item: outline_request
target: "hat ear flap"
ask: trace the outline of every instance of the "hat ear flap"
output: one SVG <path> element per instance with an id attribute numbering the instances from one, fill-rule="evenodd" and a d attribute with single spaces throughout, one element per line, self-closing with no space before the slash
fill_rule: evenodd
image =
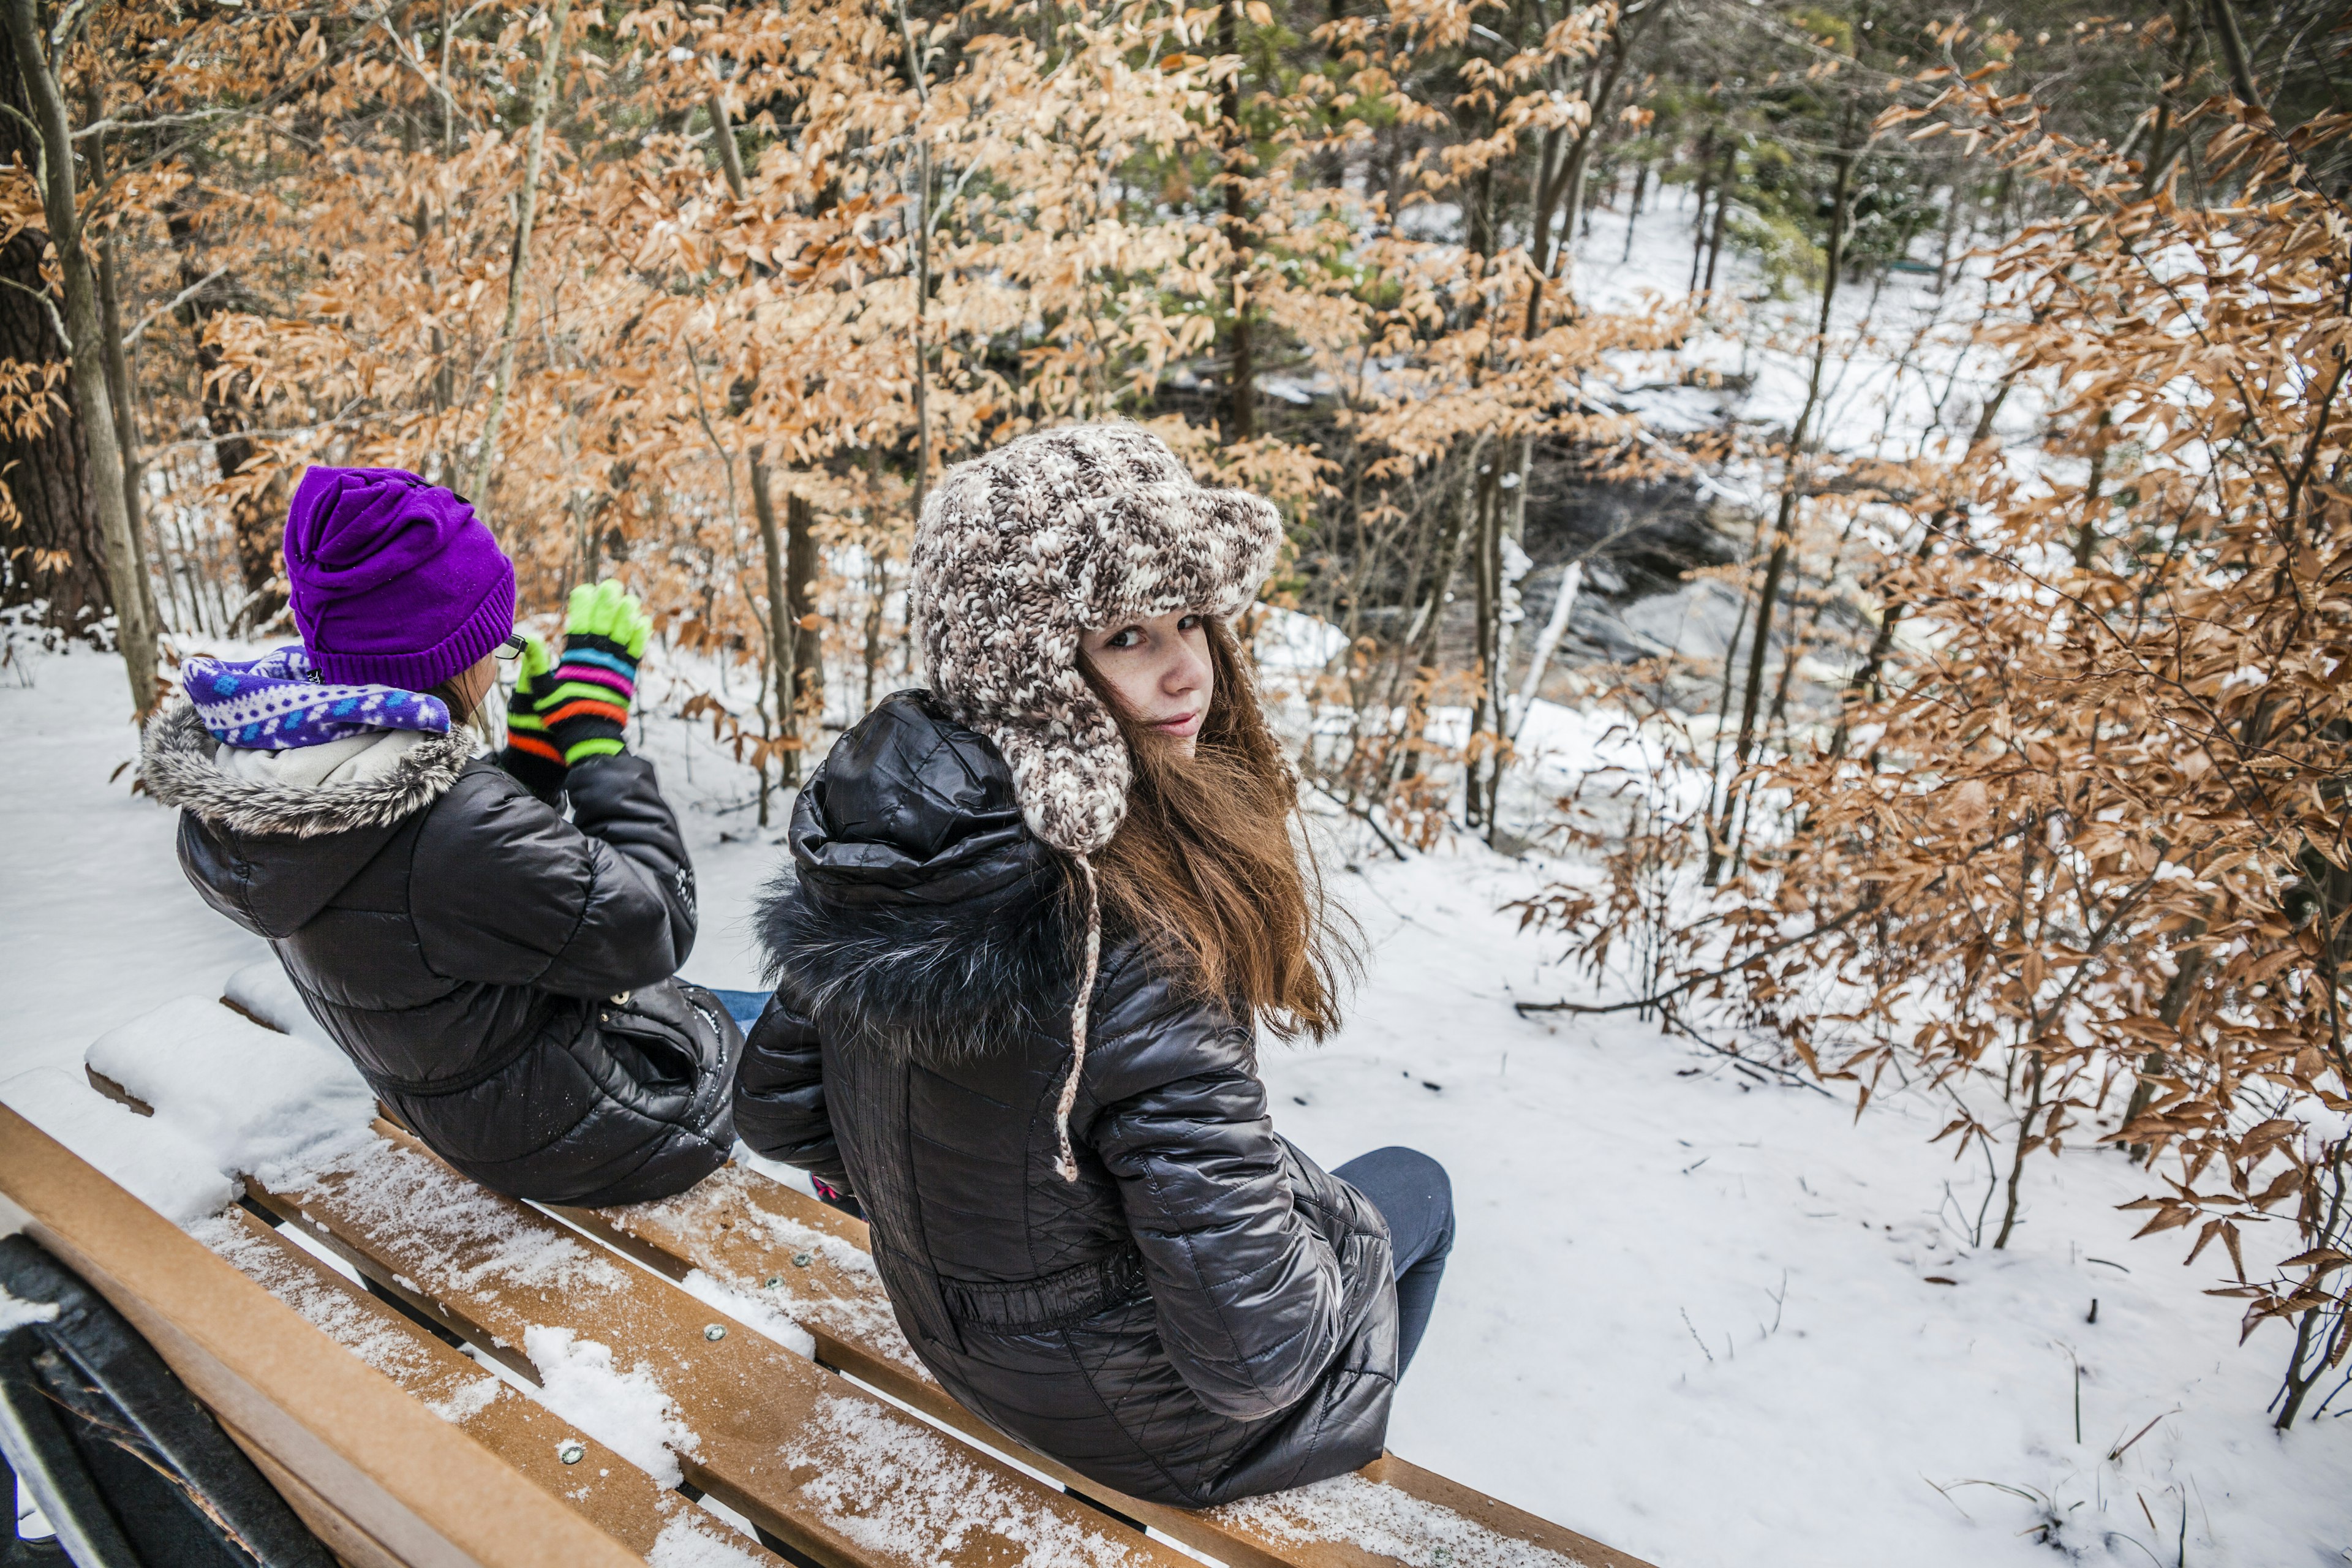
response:
<path id="1" fill-rule="evenodd" d="M 1067 700 L 1070 731 L 1035 719 L 974 724 L 1004 754 L 1028 827 L 1043 841 L 1071 855 L 1091 855 L 1108 845 L 1123 823 L 1134 771 L 1126 743 L 1109 710 L 1081 677 L 1082 695 Z"/>

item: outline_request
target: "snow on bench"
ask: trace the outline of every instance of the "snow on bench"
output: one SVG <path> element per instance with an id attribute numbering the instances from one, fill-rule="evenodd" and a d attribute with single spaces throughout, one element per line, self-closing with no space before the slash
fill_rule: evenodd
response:
<path id="1" fill-rule="evenodd" d="M 965 1410 L 925 1372 L 899 1330 L 867 1251 L 866 1226 L 788 1186 L 735 1163 L 676 1198 L 619 1208 L 557 1211 L 590 1233 L 675 1279 L 705 1282 L 765 1304 L 805 1329 L 814 1341 L 816 1359 L 1060 1480 L 1071 1489 L 1228 1563 L 1259 1565 L 1361 1564 L 1366 1568 L 1645 1568 L 1638 1560 L 1388 1455 L 1361 1472 L 1243 1503 L 1197 1512 L 1134 1500 L 1008 1440 Z"/>
<path id="2" fill-rule="evenodd" d="M 1180 1568 L 1184 1557 L 850 1384 L 763 1332 L 757 1301 L 738 1302 L 726 1315 L 530 1206 L 488 1192 L 449 1169 L 405 1134 L 386 1126 L 377 1137 L 268 1185 L 249 1183 L 252 1197 L 351 1261 L 361 1271 L 542 1387 L 544 1400 L 671 1488 L 685 1480 L 797 1551 L 829 1563 L 918 1568 L 946 1563 L 1070 1564 L 1075 1568 Z"/>
<path id="3" fill-rule="evenodd" d="M 193 1236 L 314 1326 L 623 1545 L 652 1563 L 695 1563 L 718 1568 L 782 1568 L 781 1560 L 659 1485 L 650 1475 L 417 1326 L 245 1210 L 233 1208 L 188 1227 Z"/>

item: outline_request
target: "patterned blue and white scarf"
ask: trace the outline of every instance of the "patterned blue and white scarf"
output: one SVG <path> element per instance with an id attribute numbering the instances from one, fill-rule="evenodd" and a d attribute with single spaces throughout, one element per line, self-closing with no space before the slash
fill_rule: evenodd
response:
<path id="1" fill-rule="evenodd" d="M 400 730 L 446 733 L 451 719 L 445 702 L 431 696 L 388 686 L 332 684 L 322 681 L 303 647 L 289 645 L 252 661 L 236 662 L 193 656 L 182 666 L 182 683 L 206 730 L 221 743 L 246 750 L 285 750 L 319 745 L 371 731 Z"/>

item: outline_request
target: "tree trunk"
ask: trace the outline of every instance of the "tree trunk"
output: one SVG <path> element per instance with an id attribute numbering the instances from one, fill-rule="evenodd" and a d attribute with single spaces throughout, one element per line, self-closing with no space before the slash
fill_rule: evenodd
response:
<path id="1" fill-rule="evenodd" d="M 1697 206 L 1694 220 L 1694 250 L 1688 290 L 1696 291 L 1700 275 L 1706 241 L 1709 195 L 1712 190 L 1715 174 L 1714 153 L 1715 132 L 1712 125 L 1703 133 L 1696 158 L 1699 167 L 1696 198 Z"/>
<path id="2" fill-rule="evenodd" d="M 52 385 L 41 401 L 38 427 L 25 435 L 16 416 L 0 420 L 0 541 L 5 541 L 5 566 L 0 568 L 0 606 L 46 602 L 45 623 L 69 632 L 79 632 L 112 608 L 104 547 L 90 492 L 81 415 L 64 363 L 68 354 L 55 325 L 58 316 L 40 298 L 49 288 L 40 274 L 47 234 L 28 229 L 0 249 L 0 358 L 47 370 Z M 29 119 L 33 110 L 16 68 L 14 37 L 0 28 L 0 101 Z M 39 147 L 14 114 L 0 112 L 0 163 L 18 157 L 28 170 L 39 164 Z"/>
<path id="3" fill-rule="evenodd" d="M 1727 146 L 1722 173 L 1718 184 L 1702 287 L 1702 292 L 1712 293 L 1727 226 L 1728 199 L 1736 173 L 1737 143 Z"/>
<path id="4" fill-rule="evenodd" d="M 2208 6 L 2236 96 L 2254 110 L 2265 111 L 2265 105 L 2252 74 L 2247 48 L 2231 0 L 2208 0 Z"/>
<path id="5" fill-rule="evenodd" d="M 166 229 L 180 252 L 179 276 L 184 289 L 193 289 L 177 311 L 194 337 L 194 356 L 201 382 L 201 403 L 222 480 L 238 479 L 257 454 L 257 446 L 246 433 L 251 426 L 244 376 L 216 376 L 225 356 L 217 344 L 207 340 L 207 326 L 214 316 L 229 308 L 236 295 L 236 281 L 226 275 L 206 280 L 210 270 L 203 265 L 202 219 L 188 208 L 167 208 Z M 243 592 L 224 629 L 243 635 L 271 621 L 286 605 L 278 563 L 282 541 L 284 485 L 276 481 L 261 491 L 242 493 L 228 503 L 232 547 Z"/>
<path id="6" fill-rule="evenodd" d="M 1824 282 L 1806 397 L 1790 437 L 1789 463 L 1772 532 L 1772 550 L 1759 593 L 1734 765 L 1735 774 L 1745 770 L 1752 755 L 1776 603 L 1791 561 L 1797 510 L 1807 476 L 1805 456 L 1820 399 L 1833 300 L 1842 267 L 1852 174 L 1859 151 L 1842 148 L 1834 156 L 1836 169 Z M 1727 795 L 1723 816 L 1712 837 L 1704 881 L 1711 887 L 1718 879 L 1722 863 L 1721 847 L 1728 838 L 1732 811 L 1743 792 L 1734 789 Z"/>
<path id="7" fill-rule="evenodd" d="M 135 714 L 142 720 L 156 706 L 156 635 L 137 577 L 139 555 L 125 510 L 121 457 L 111 437 L 113 416 L 106 381 L 96 280 L 81 241 L 77 208 L 72 137 L 58 86 L 42 53 L 34 0 L 5 0 L 6 25 L 43 147 L 45 172 L 41 195 L 52 243 L 59 258 L 66 300 L 65 323 L 74 391 L 84 417 L 89 492 L 105 544 L 106 567 L 117 616 L 117 643 L 123 658 Z"/>
<path id="8" fill-rule="evenodd" d="M 549 27 L 532 91 L 530 122 L 499 355 L 472 490 L 476 498 L 486 498 L 495 467 L 498 437 L 511 381 L 521 299 L 527 273 L 548 114 L 569 11 L 569 0 L 552 0 Z"/>
<path id="9" fill-rule="evenodd" d="M 110 235 L 100 245 L 98 275 L 106 377 L 113 407 L 115 437 L 122 468 L 125 510 L 132 542 L 139 552 L 136 573 L 150 626 L 162 626 L 154 595 L 152 561 L 162 554 L 159 535 L 157 551 L 151 557 L 141 492 L 142 471 L 135 423 L 135 402 L 126 354 L 122 347 L 116 239 Z"/>
<path id="10" fill-rule="evenodd" d="M 1949 282 L 1955 245 L 1963 201 L 1962 186 L 1963 170 L 1957 163 L 1952 168 L 1951 182 L 1942 230 L 1935 291 L 1939 297 L 1946 292 Z"/>
<path id="11" fill-rule="evenodd" d="M 1643 13 L 1628 35 L 1622 7 L 1612 22 L 1608 61 L 1591 80 L 1590 119 L 1549 186 L 1538 190 L 1534 232 L 1538 248 L 1523 334 L 1531 340 L 1539 329 L 1546 279 L 1558 258 L 1557 250 L 1573 249 L 1575 228 L 1582 211 L 1591 156 L 1616 91 L 1629 64 L 1633 49 L 1652 21 L 1667 9 L 1668 0 L 1660 0 Z M 1552 212 L 1564 209 L 1559 234 L 1554 237 Z"/>
<path id="12" fill-rule="evenodd" d="M 1478 471 L 1491 434 L 1483 430 L 1475 437 L 1467 458 L 1466 472 L 1452 511 L 1452 525 L 1436 524 L 1443 531 L 1429 579 L 1428 596 L 1408 631 L 1409 667 L 1416 678 L 1406 710 L 1404 732 L 1419 742 L 1424 739 L 1429 719 L 1429 693 L 1436 679 L 1439 637 L 1446 604 L 1466 545 L 1475 530 Z M 1420 771 L 1422 749 L 1418 744 L 1404 748 L 1394 775 L 1398 780 L 1416 776 Z"/>
<path id="13" fill-rule="evenodd" d="M 725 181 L 734 200 L 741 202 L 747 198 L 747 181 L 737 142 L 721 88 L 714 87 L 708 97 L 707 102 Z"/>
<path id="14" fill-rule="evenodd" d="M 1537 700 L 1548 666 L 1568 629 L 1581 584 L 1583 563 L 1580 557 L 1564 567 L 1552 609 L 1530 655 L 1530 663 L 1510 710 L 1510 736 L 1515 740 Z"/>
<path id="15" fill-rule="evenodd" d="M 1249 441 L 1256 433 L 1254 350 L 1247 281 L 1249 242 L 1246 202 L 1243 184 L 1251 163 L 1249 140 L 1241 123 L 1241 89 L 1238 68 L 1225 81 L 1221 105 L 1223 176 L 1223 230 L 1231 253 L 1228 294 L 1230 315 L 1225 354 L 1226 393 L 1223 436 L 1225 442 Z M 1218 45 L 1221 55 L 1237 55 L 1240 0 L 1225 0 L 1219 13 Z"/>
<path id="16" fill-rule="evenodd" d="M 1639 168 L 1627 220 L 1627 225 L 1621 258 L 1621 265 L 1629 263 L 1636 226 L 1641 214 L 1643 200 L 1650 176 L 1650 166 L 1644 162 Z"/>
<path id="17" fill-rule="evenodd" d="M 112 405 L 114 432 L 122 468 L 125 506 L 131 542 L 137 552 L 135 575 L 150 627 L 161 627 L 162 619 L 157 607 L 141 495 L 142 477 L 134 396 L 122 336 L 119 293 L 118 239 L 110 232 L 97 245 L 97 278 L 105 374 Z M 104 192 L 107 141 L 102 133 L 92 137 L 88 154 L 95 195 Z M 103 104 L 94 84 L 84 84 L 88 119 L 93 122 L 104 120 Z M 155 557 L 161 554 L 159 535 Z"/>
<path id="18" fill-rule="evenodd" d="M 2043 1054 L 2039 1049 L 2030 1052 L 2029 1071 L 2030 1102 L 2020 1121 L 2011 1170 L 2006 1181 L 2007 1193 L 2002 1225 L 1992 1246 L 1995 1250 L 2004 1250 L 2012 1234 L 2017 1218 L 2019 1187 L 2025 1161 L 2036 1141 L 2032 1124 L 2042 1110 L 2045 1071 Z"/>
<path id="19" fill-rule="evenodd" d="M 803 733 L 803 720 L 813 720 L 821 730 L 824 700 L 822 630 L 817 625 L 814 598 L 819 560 L 813 506 L 803 495 L 788 495 L 785 522 L 785 567 L 792 657 L 790 663 L 793 735 Z M 796 752 L 790 756 L 785 782 L 796 782 L 800 776 L 800 756 Z"/>
<path id="20" fill-rule="evenodd" d="M 919 526 L 927 497 L 929 471 L 931 456 L 931 435 L 929 403 L 928 301 L 931 285 L 929 238 L 930 226 L 931 171 L 928 141 L 918 148 L 919 198 L 917 206 L 914 398 L 916 420 L 916 467 L 911 496 L 912 515 Z"/>
<path id="21" fill-rule="evenodd" d="M 1845 703 L 1831 748 L 1831 755 L 1843 757 L 1849 738 L 1852 703 L 1858 698 L 1875 701 L 1878 679 L 1892 650 L 1900 623 L 1908 609 L 1906 603 L 1898 600 L 1885 608 L 1864 662 L 1846 688 Z M 1966 451 L 1972 458 L 1979 447 L 1990 437 L 1997 416 L 2014 384 L 2017 374 L 2013 371 L 2005 376 L 1980 409 Z M 1914 557 L 1924 563 L 1956 508 L 1948 501 L 1931 514 Z"/>
<path id="22" fill-rule="evenodd" d="M 1486 828 L 1491 844 L 1493 805 L 1498 792 L 1502 746 L 1500 706 L 1501 595 L 1501 508 L 1497 476 L 1491 471 L 1480 475 L 1477 482 L 1475 593 L 1477 636 L 1476 688 L 1473 712 L 1471 764 L 1467 771 L 1465 815 L 1467 826 Z"/>
<path id="23" fill-rule="evenodd" d="M 775 674 L 768 689 L 780 694 L 791 689 L 794 645 L 793 617 L 785 584 L 785 552 L 773 503 L 770 472 L 756 448 L 750 464 L 753 504 L 762 543 L 768 605 L 767 618 L 769 636 L 768 665 Z M 777 729 L 788 736 L 795 733 L 790 703 L 779 696 L 776 701 Z M 798 752 L 787 752 L 783 763 L 786 783 L 797 780 Z M 763 763 L 762 827 L 766 826 Z"/>

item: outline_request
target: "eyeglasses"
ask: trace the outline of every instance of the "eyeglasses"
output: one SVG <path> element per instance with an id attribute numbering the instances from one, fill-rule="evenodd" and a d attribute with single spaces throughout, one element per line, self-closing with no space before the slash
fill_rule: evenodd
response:
<path id="1" fill-rule="evenodd" d="M 527 647 L 527 642 L 523 636 L 519 633 L 511 636 L 492 651 L 492 657 L 503 662 L 511 662 L 521 658 Z"/>

